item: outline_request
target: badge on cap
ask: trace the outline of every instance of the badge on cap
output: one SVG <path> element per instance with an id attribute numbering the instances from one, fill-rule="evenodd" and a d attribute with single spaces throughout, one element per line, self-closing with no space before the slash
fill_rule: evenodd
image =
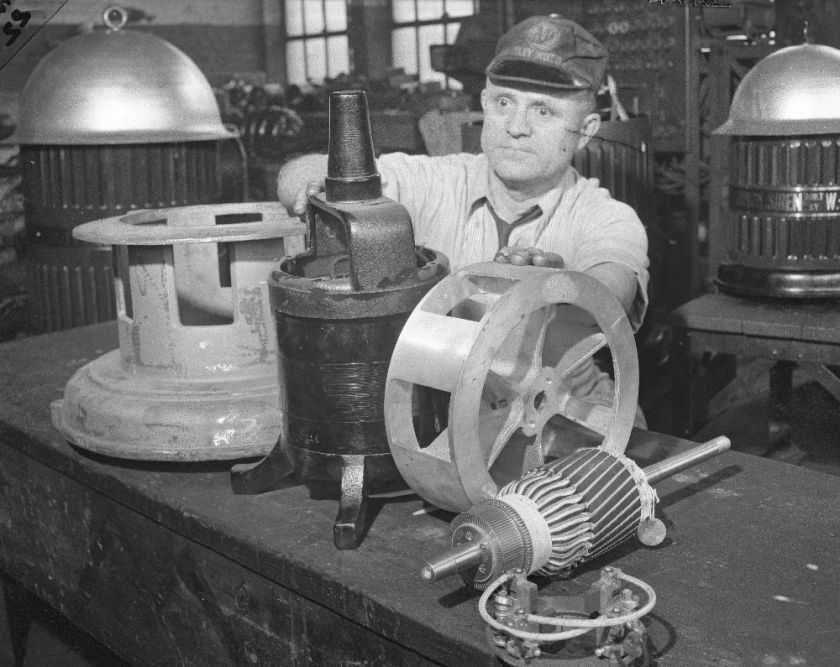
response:
<path id="1" fill-rule="evenodd" d="M 533 47 L 548 51 L 553 50 L 560 42 L 563 36 L 559 27 L 549 23 L 538 23 L 530 28 L 527 35 L 528 40 Z"/>

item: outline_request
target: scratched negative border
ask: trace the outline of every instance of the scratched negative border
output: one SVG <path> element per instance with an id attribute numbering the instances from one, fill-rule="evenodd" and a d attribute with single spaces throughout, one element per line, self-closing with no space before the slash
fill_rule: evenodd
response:
<path id="1" fill-rule="evenodd" d="M 0 0 L 0 71 L 4 68 L 14 57 L 55 15 L 69 0 Z"/>

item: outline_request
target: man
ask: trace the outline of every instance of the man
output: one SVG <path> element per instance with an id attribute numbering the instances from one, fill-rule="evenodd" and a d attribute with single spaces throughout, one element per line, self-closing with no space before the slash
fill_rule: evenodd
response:
<path id="1" fill-rule="evenodd" d="M 595 95 L 604 77 L 607 55 L 603 46 L 579 25 L 560 16 L 534 16 L 518 24 L 499 39 L 494 57 L 486 71 L 487 81 L 481 99 L 484 116 L 480 155 L 459 154 L 436 157 L 387 154 L 377 159 L 385 195 L 402 203 L 411 214 L 417 243 L 442 251 L 449 258 L 452 269 L 487 260 L 563 268 L 585 272 L 601 281 L 619 299 L 635 331 L 641 324 L 647 305 L 647 239 L 644 227 L 631 207 L 613 200 L 595 179 L 582 178 L 571 166 L 573 156 L 599 130 L 600 118 L 595 111 Z M 278 175 L 278 196 L 288 209 L 301 216 L 305 209 L 307 196 L 322 189 L 327 156 L 306 156 L 285 165 Z M 614 391 L 610 379 L 591 363 L 579 372 L 574 393 L 600 403 L 610 403 Z M 645 424 L 640 412 L 636 425 Z"/>

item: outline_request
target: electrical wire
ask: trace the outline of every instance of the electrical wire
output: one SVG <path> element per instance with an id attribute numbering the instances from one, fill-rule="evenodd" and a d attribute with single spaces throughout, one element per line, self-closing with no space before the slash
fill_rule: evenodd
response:
<path id="1" fill-rule="evenodd" d="M 509 627 L 494 619 L 487 610 L 487 603 L 492 595 L 507 581 L 513 577 L 514 573 L 505 573 L 492 582 L 484 592 L 479 601 L 479 615 L 493 629 L 521 639 L 545 643 L 566 640 L 582 635 L 594 629 L 622 625 L 641 618 L 652 610 L 656 601 L 656 594 L 652 587 L 640 579 L 625 574 L 617 568 L 613 570 L 621 580 L 636 586 L 644 592 L 647 597 L 647 602 L 639 608 L 618 616 L 604 616 L 593 619 L 582 619 L 567 617 L 549 617 L 525 613 L 524 617 L 527 621 L 545 625 L 550 625 L 573 628 L 553 633 L 531 632 Z"/>

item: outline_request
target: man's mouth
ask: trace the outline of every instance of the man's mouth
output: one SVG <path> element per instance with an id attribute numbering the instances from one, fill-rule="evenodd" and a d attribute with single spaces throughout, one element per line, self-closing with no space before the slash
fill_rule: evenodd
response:
<path id="1" fill-rule="evenodd" d="M 531 154 L 533 151 L 525 147 L 517 146 L 500 146 L 495 149 L 506 152 L 521 153 L 527 153 Z"/>

